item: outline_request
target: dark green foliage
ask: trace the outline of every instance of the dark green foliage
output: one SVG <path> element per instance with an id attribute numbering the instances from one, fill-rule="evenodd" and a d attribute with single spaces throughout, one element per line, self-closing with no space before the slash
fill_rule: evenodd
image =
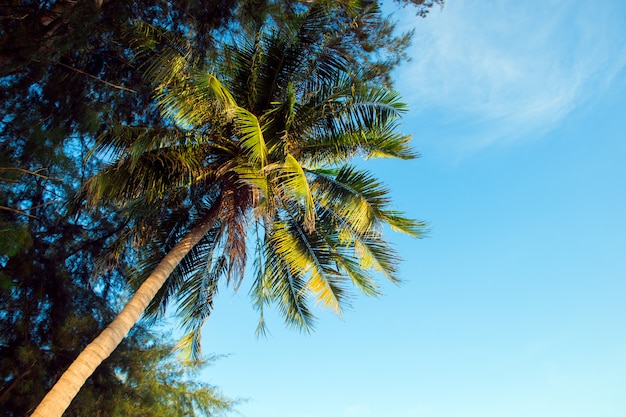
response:
<path id="1" fill-rule="evenodd" d="M 125 283 L 117 268 L 102 276 L 95 276 L 99 254 L 105 251 L 112 238 L 125 224 L 113 214 L 100 209 L 88 217 L 84 214 L 68 216 L 63 203 L 84 173 L 80 158 L 68 158 L 81 147 L 73 142 L 66 142 L 64 146 L 57 144 L 54 153 L 23 151 L 21 141 L 4 141 L 5 162 L 32 167 L 45 165 L 47 169 L 28 172 L 21 170 L 5 170 L 0 187 L 3 207 L 16 209 L 0 211 L 0 224 L 4 228 L 0 257 L 0 416 L 25 416 L 30 412 L 78 353 L 114 317 L 116 308 L 125 295 Z M 98 370 L 83 388 L 66 415 L 73 416 L 105 415 L 114 416 L 212 415 L 230 408 L 233 404 L 208 385 L 190 380 L 195 369 L 181 365 L 172 355 L 172 346 L 143 326 L 135 328 L 121 346 Z"/>
<path id="2" fill-rule="evenodd" d="M 172 2 L 157 0 L 137 0 L 133 1 L 111 0 L 38 0 L 6 2 L 2 7 L 2 25 L 0 29 L 0 76 L 16 74 L 28 67 L 44 70 L 51 64 L 62 63 L 70 65 L 66 60 L 88 64 L 93 76 L 108 75 L 103 65 L 115 64 L 114 60 L 127 61 L 121 40 L 125 26 L 134 20 L 140 20 L 166 27 L 178 35 L 186 37 L 193 42 L 197 50 L 210 50 L 214 41 L 215 29 L 226 26 L 231 20 L 238 1 L 212 0 L 207 1 L 191 0 Z"/>
<path id="3" fill-rule="evenodd" d="M 114 353 L 90 378 L 65 414 L 69 416 L 88 416 L 95 415 L 118 416 L 171 416 L 215 415 L 230 409 L 234 403 L 220 394 L 213 387 L 193 380 L 198 366 L 191 367 L 187 364 L 182 364 L 173 354 L 173 346 L 168 344 L 142 327 L 137 327 Z M 47 302 L 64 303 L 63 307 L 50 305 L 49 309 L 65 310 L 48 316 L 34 307 L 27 309 L 20 305 L 11 305 L 12 319 L 3 316 L 1 329 L 3 333 L 0 365 L 2 384 L 0 391 L 0 413 L 4 416 L 25 416 L 29 413 L 78 352 L 101 328 L 100 316 L 91 316 L 104 309 L 100 300 L 84 288 L 74 288 L 66 282 L 54 284 L 64 286 L 62 290 Z M 35 295 L 21 296 L 19 301 L 37 302 Z M 14 292 L 26 290 L 22 282 Z M 24 315 L 30 313 L 30 323 L 20 313 Z M 38 318 L 34 315 L 38 312 L 43 315 Z M 37 289 L 30 289 L 33 293 L 37 294 Z M 99 304 L 99 310 L 92 307 Z"/>

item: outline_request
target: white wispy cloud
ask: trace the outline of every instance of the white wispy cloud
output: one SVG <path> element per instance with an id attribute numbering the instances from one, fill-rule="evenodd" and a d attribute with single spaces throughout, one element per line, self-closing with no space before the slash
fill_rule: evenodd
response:
<path id="1" fill-rule="evenodd" d="M 414 110 L 434 109 L 467 125 L 467 136 L 461 146 L 475 149 L 495 144 L 543 134 L 553 129 L 572 111 L 606 89 L 626 65 L 626 31 L 623 27 L 624 11 L 617 11 L 616 2 L 574 2 L 569 0 L 536 2 L 525 2 L 505 0 L 485 1 L 448 0 L 443 10 L 433 10 L 428 18 L 418 20 L 403 14 L 403 24 L 417 28 L 414 43 L 411 49 L 412 61 L 397 73 L 399 87 Z"/>

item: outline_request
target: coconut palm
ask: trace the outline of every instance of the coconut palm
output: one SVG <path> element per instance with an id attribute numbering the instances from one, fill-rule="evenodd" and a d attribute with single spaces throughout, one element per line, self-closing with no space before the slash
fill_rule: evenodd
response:
<path id="1" fill-rule="evenodd" d="M 362 80 L 328 44 L 324 29 L 329 15 L 315 6 L 282 29 L 264 27 L 253 39 L 238 40 L 225 49 L 221 59 L 211 71 L 193 69 L 179 47 L 148 69 L 166 125 L 161 129 L 119 126 L 101 138 L 97 151 L 114 161 L 85 184 L 82 195 L 89 206 L 96 207 L 104 201 L 116 203 L 132 213 L 134 226 L 126 238 L 144 246 L 138 251 L 137 276 L 142 285 L 112 324 L 84 350 L 32 415 L 60 415 L 88 376 L 110 353 L 144 312 L 161 313 L 174 300 L 187 333 L 180 343 L 194 360 L 200 351 L 200 330 L 212 310 L 213 298 L 222 279 L 238 288 L 243 278 L 248 253 L 254 253 L 252 299 L 260 314 L 259 332 L 264 332 L 263 308 L 274 303 L 289 325 L 310 330 L 315 320 L 309 303 L 313 300 L 340 314 L 352 285 L 367 295 L 379 294 L 376 277 L 381 274 L 396 283 L 398 256 L 382 236 L 384 226 L 418 237 L 424 225 L 391 209 L 387 189 L 368 172 L 349 164 L 354 157 L 411 159 L 416 156 L 409 146 L 410 137 L 397 132 L 398 119 L 405 109 L 397 93 Z"/>

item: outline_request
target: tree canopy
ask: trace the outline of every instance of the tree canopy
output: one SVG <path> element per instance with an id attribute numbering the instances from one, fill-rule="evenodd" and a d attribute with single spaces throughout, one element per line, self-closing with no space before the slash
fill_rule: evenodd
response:
<path id="1" fill-rule="evenodd" d="M 189 331 L 187 343 L 199 347 L 200 328 L 210 313 L 213 295 L 221 276 L 238 288 L 243 276 L 251 241 L 257 269 L 253 294 L 260 312 L 266 304 L 277 303 L 288 324 L 310 330 L 313 318 L 307 297 L 311 297 L 339 314 L 349 283 L 370 296 L 378 293 L 374 272 L 396 281 L 397 256 L 381 235 L 384 224 L 417 237 L 424 224 L 404 218 L 402 213 L 390 209 L 387 191 L 371 174 L 348 164 L 354 157 L 411 159 L 417 155 L 409 148 L 410 137 L 397 132 L 397 120 L 404 110 L 398 94 L 354 72 L 349 63 L 324 34 L 331 17 L 324 7 L 301 14 L 287 28 L 261 27 L 255 36 L 243 38 L 226 47 L 219 62 L 214 62 L 211 69 L 223 80 L 185 60 L 186 53 L 159 57 L 153 66 L 159 108 L 171 125 L 156 129 L 144 126 L 118 126 L 101 137 L 96 151 L 108 155 L 114 161 L 86 182 L 82 192 L 90 205 L 97 208 L 101 201 L 118 202 L 131 211 L 131 239 L 143 247 L 139 281 L 143 281 L 184 233 L 212 210 L 218 211 L 214 226 L 201 242 L 184 258 L 172 279 L 167 280 L 149 310 L 161 313 L 174 295 Z"/>
<path id="2" fill-rule="evenodd" d="M 384 224 L 416 236 L 423 226 L 390 209 L 387 191 L 371 174 L 348 164 L 353 156 L 413 158 L 407 136 L 396 132 L 398 116 L 405 110 L 391 86 L 390 72 L 402 59 L 411 34 L 396 34 L 392 21 L 382 13 L 379 1 L 212 0 L 208 1 L 24 0 L 0 6 L 0 226 L 7 239 L 0 243 L 0 323 L 2 327 L 3 375 L 0 404 L 16 415 L 24 413 L 119 307 L 117 299 L 126 292 L 128 275 L 140 282 L 159 258 L 212 209 L 221 212 L 202 241 L 190 252 L 150 306 L 150 312 L 163 312 L 168 300 L 177 298 L 189 333 L 185 343 L 197 353 L 200 327 L 210 312 L 219 276 L 238 286 L 246 263 L 248 227 L 259 235 L 252 250 L 256 260 L 252 299 L 261 312 L 268 303 L 277 303 L 289 324 L 309 329 L 314 318 L 308 306 L 310 296 L 340 313 L 349 282 L 368 295 L 378 294 L 373 274 L 382 273 L 394 281 L 396 256 L 381 236 Z M 157 388 L 159 380 L 178 381 L 182 390 L 197 390 L 198 398 L 214 398 L 214 410 L 227 409 L 230 403 L 206 387 L 192 384 L 174 371 L 156 337 L 140 325 L 85 387 L 74 407 L 90 406 L 128 389 L 129 398 L 142 402 L 142 386 L 132 383 L 135 376 Z M 143 352 L 136 357 L 163 366 L 164 374 L 153 370 L 134 375 L 126 351 Z M 93 208 L 89 213 L 66 204 L 79 187 Z M 40 387 L 12 409 L 4 402 L 13 393 L 31 386 Z M 411 0 L 416 14 L 422 16 L 439 1 Z M 175 391 L 161 390 L 161 403 L 176 408 Z M 327 11 L 319 20 L 311 19 L 318 9 Z M 106 382 L 112 392 L 97 396 Z M 117 169 L 106 165 L 117 157 Z"/>

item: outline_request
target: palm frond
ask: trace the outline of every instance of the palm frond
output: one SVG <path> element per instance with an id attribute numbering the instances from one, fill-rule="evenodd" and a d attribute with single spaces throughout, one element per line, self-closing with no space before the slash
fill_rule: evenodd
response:
<path id="1" fill-rule="evenodd" d="M 383 220 L 395 231 L 399 231 L 416 238 L 424 237 L 427 231 L 427 224 L 424 222 L 411 219 L 405 217 L 403 212 L 392 210 L 382 210 L 381 212 Z"/>
<path id="2" fill-rule="evenodd" d="M 146 152 L 137 157 L 130 155 L 123 158 L 103 169 L 100 173 L 86 181 L 82 189 L 89 206 L 96 206 L 101 199 L 122 204 L 126 204 L 142 196 L 148 203 L 160 200 L 168 193 L 179 191 L 184 192 L 184 188 L 203 173 L 202 153 L 195 152 L 198 148 L 194 146 L 182 146 L 175 148 L 161 148 Z"/>
<path id="3" fill-rule="evenodd" d="M 255 115 L 241 107 L 237 107 L 235 111 L 235 125 L 239 133 L 242 148 L 245 150 L 250 161 L 255 164 L 259 164 L 262 169 L 267 163 L 267 148 L 263 134 L 263 130 L 258 119 Z"/>
<path id="4" fill-rule="evenodd" d="M 288 222 L 277 222 L 271 231 L 271 241 L 276 251 L 289 267 L 292 274 L 299 274 L 306 278 L 306 290 L 316 294 L 317 301 L 323 306 L 329 308 L 337 314 L 341 314 L 342 296 L 344 292 L 340 285 L 340 277 L 332 261 L 332 255 L 331 251 L 317 233 L 305 230 L 297 220 L 293 218 Z"/>
<path id="5" fill-rule="evenodd" d="M 348 275 L 356 286 L 366 294 L 370 293 L 374 294 L 376 286 L 369 271 L 381 273 L 392 282 L 398 282 L 396 265 L 401 261 L 396 252 L 383 238 L 381 233 L 370 228 L 362 229 L 359 224 L 354 224 L 340 213 L 333 211 L 332 207 L 325 206 L 319 209 L 320 223 L 325 231 L 325 235 L 330 242 L 329 246 L 334 248 L 333 257 L 340 271 Z M 358 272 L 354 265 L 358 265 Z"/>
<path id="6" fill-rule="evenodd" d="M 178 306 L 178 313 L 183 319 L 183 325 L 187 332 L 179 342 L 177 346 L 184 353 L 187 360 L 194 362 L 199 360 L 201 352 L 201 331 L 212 311 L 214 297 L 217 293 L 219 279 L 226 274 L 228 267 L 226 258 L 222 256 L 212 260 L 211 254 L 198 264 L 201 266 L 194 275 L 189 276 L 180 290 L 181 297 Z"/>
<path id="7" fill-rule="evenodd" d="M 331 208 L 349 223 L 354 230 L 366 231 L 376 227 L 381 220 L 377 218 L 380 211 L 389 203 L 388 190 L 379 182 L 367 172 L 357 170 L 350 166 L 345 166 L 337 171 L 309 171 L 316 176 L 312 184 L 318 204 Z"/>
<path id="8" fill-rule="evenodd" d="M 369 84 L 361 84 L 355 86 L 354 101 L 350 103 L 353 111 L 352 117 L 360 122 L 362 126 L 379 125 L 384 125 L 391 120 L 395 120 L 403 114 L 407 112 L 407 105 L 400 101 L 400 94 L 396 91 L 379 86 L 373 86 Z"/>
<path id="9" fill-rule="evenodd" d="M 306 286 L 306 280 L 301 271 L 294 271 L 277 250 L 273 240 L 270 236 L 269 232 L 266 228 L 267 234 L 259 240 L 258 251 L 262 256 L 263 262 L 257 263 L 255 280 L 251 292 L 254 304 L 261 313 L 265 305 L 275 304 L 288 325 L 306 331 L 312 330 L 314 323 L 314 317 L 308 306 Z M 260 321 L 258 330 L 263 333 L 266 329 L 264 321 Z"/>
<path id="10" fill-rule="evenodd" d="M 305 171 L 295 158 L 288 153 L 281 167 L 281 173 L 279 177 L 282 188 L 286 190 L 288 195 L 296 197 L 304 211 L 303 222 L 306 229 L 311 230 L 315 227 L 315 206 Z"/>
<path id="11" fill-rule="evenodd" d="M 199 128 L 210 121 L 214 123 L 222 119 L 227 121 L 231 119 L 237 106 L 235 100 L 231 94 L 215 76 L 209 73 L 201 71 L 194 71 L 178 75 L 183 77 L 180 81 L 162 85 L 156 96 L 158 105 L 163 116 L 177 125 L 187 129 Z"/>
<path id="12" fill-rule="evenodd" d="M 385 187 L 367 171 L 360 171 L 351 166 L 347 165 L 336 171 L 320 170 L 309 171 L 316 176 L 312 183 L 317 200 L 325 206 L 343 206 L 343 210 L 334 210 L 341 213 L 345 213 L 349 223 L 357 225 L 363 223 L 355 217 L 365 217 L 371 221 L 381 225 L 388 224 L 394 228 L 416 238 L 425 230 L 425 223 L 405 218 L 401 212 L 387 208 L 390 202 L 389 190 Z M 349 216 L 350 212 L 359 214 L 353 216 Z M 366 210 L 367 214 L 358 209 Z M 371 223 L 366 223 L 368 228 Z"/>

